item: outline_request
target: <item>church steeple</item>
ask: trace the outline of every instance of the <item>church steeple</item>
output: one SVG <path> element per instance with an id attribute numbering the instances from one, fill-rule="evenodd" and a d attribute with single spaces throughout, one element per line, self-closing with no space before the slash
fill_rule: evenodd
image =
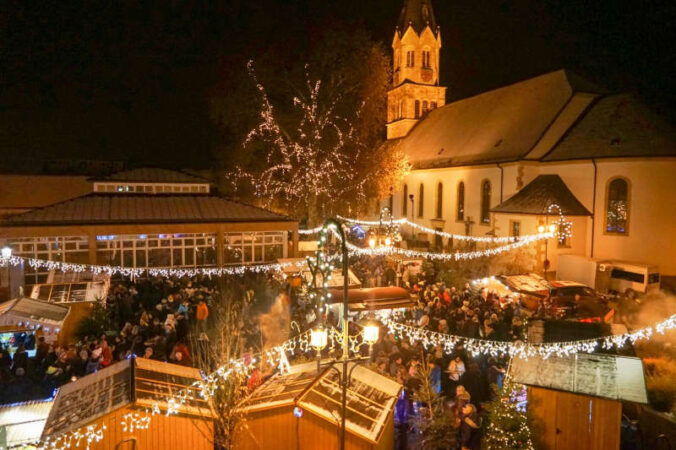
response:
<path id="1" fill-rule="evenodd" d="M 416 33 L 420 34 L 426 26 L 429 26 L 433 32 L 436 31 L 437 27 L 433 10 L 430 0 L 406 0 L 399 17 L 398 28 L 403 34 L 410 24 Z"/>
<path id="2" fill-rule="evenodd" d="M 394 35 L 392 46 L 393 50 L 393 89 L 388 92 L 388 115 L 387 132 L 388 140 L 405 136 L 420 118 L 433 109 L 444 105 L 446 88 L 439 86 L 439 62 L 441 43 L 440 29 L 437 25 L 430 0 L 405 0 Z"/>

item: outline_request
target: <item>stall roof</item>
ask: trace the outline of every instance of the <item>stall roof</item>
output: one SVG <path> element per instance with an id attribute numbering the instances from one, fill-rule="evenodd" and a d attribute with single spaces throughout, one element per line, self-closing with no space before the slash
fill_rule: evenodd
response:
<path id="1" fill-rule="evenodd" d="M 70 431 L 88 424 L 109 413 L 133 403 L 140 406 L 151 408 L 156 404 L 162 409 L 166 409 L 167 405 L 163 399 L 173 396 L 178 399 L 177 395 L 182 392 L 190 392 L 185 402 L 178 401 L 177 412 L 208 419 L 213 417 L 211 405 L 200 397 L 199 393 L 194 388 L 187 391 L 195 381 L 203 379 L 197 369 L 141 358 L 134 358 L 119 362 L 109 367 L 65 385 L 59 389 L 43 432 L 43 437 Z"/>
<path id="2" fill-rule="evenodd" d="M 408 290 L 400 287 L 378 287 L 376 288 L 354 289 L 348 290 L 348 302 L 351 309 L 356 311 L 367 310 L 377 310 L 410 307 L 414 305 L 413 301 Z M 331 289 L 331 304 L 342 303 L 343 299 L 343 293 L 342 289 Z"/>
<path id="3" fill-rule="evenodd" d="M 288 274 L 293 274 L 302 273 L 303 277 L 308 284 L 312 282 L 312 276 L 307 264 L 307 258 L 282 258 L 277 260 L 280 263 L 292 263 L 293 265 L 284 267 L 284 272 Z M 329 287 L 343 287 L 343 278 L 342 269 L 339 268 L 332 271 L 331 278 L 328 282 Z M 361 287 L 362 283 L 352 270 L 348 268 L 349 288 L 351 289 Z M 317 284 L 321 286 L 323 280 L 322 275 L 318 273 Z"/>
<path id="4" fill-rule="evenodd" d="M 28 320 L 32 320 L 44 322 L 50 322 L 56 324 L 62 324 L 69 313 L 69 308 L 62 306 L 48 303 L 38 300 L 22 297 L 0 304 L 0 316 L 5 315 L 11 315 L 17 317 L 22 317 Z"/>
<path id="5" fill-rule="evenodd" d="M 513 359 L 510 366 L 510 374 L 514 381 L 518 383 L 579 394 L 621 401 L 626 401 L 647 404 L 647 395 L 642 360 L 637 358 L 603 354 L 588 354 L 580 353 L 566 357 L 550 357 L 534 356 L 527 359 L 517 358 Z"/>
<path id="6" fill-rule="evenodd" d="M 339 372 L 326 368 L 318 372 L 315 362 L 292 366 L 289 373 L 275 375 L 257 389 L 239 405 L 238 409 L 252 415 L 257 412 L 296 404 L 306 410 L 330 422 L 338 425 L 341 409 L 340 364 L 334 366 Z M 364 367 L 354 367 L 348 391 L 347 411 L 346 420 L 347 430 L 372 442 L 378 442 L 388 417 L 394 406 L 402 385 Z M 354 366 L 351 362 L 348 371 Z"/>
<path id="7" fill-rule="evenodd" d="M 0 430 L 4 429 L 5 437 L 5 448 L 11 448 L 17 446 L 27 445 L 40 440 L 45 423 L 53 403 L 53 399 L 47 399 L 6 405 L 0 405 Z"/>

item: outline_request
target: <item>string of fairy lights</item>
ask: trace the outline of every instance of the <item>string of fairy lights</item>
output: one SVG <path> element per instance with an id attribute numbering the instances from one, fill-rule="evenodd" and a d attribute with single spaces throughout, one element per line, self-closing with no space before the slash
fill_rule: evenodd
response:
<path id="1" fill-rule="evenodd" d="M 474 356 L 490 356 L 499 357 L 504 356 L 524 358 L 539 357 L 546 359 L 552 356 L 568 356 L 578 353 L 593 353 L 600 348 L 606 350 L 621 349 L 628 343 L 634 344 L 638 341 L 650 339 L 655 333 L 662 335 L 667 331 L 676 328 L 676 313 L 661 322 L 629 332 L 597 338 L 581 340 L 546 343 L 536 343 L 496 341 L 442 333 L 391 321 L 387 325 L 390 333 L 401 339 L 405 339 L 412 343 L 421 342 L 426 348 L 430 347 L 441 346 L 446 353 L 452 353 L 456 347 L 460 345 L 469 353 Z"/>
<path id="2" fill-rule="evenodd" d="M 17 266 L 25 263 L 35 270 L 51 270 L 67 272 L 91 272 L 95 274 L 120 275 L 133 278 L 145 275 L 153 277 L 193 277 L 199 275 L 210 277 L 227 276 L 239 276 L 250 273 L 284 272 L 285 269 L 294 268 L 300 270 L 305 267 L 305 261 L 291 261 L 256 265 L 248 264 L 217 267 L 165 268 L 143 268 L 84 264 L 50 260 L 21 256 L 0 257 L 0 266 Z M 473 251 L 448 253 L 423 251 L 401 248 L 390 245 L 383 245 L 373 248 L 362 248 L 348 242 L 350 256 L 398 256 L 402 258 L 421 258 L 445 261 L 456 260 L 468 260 L 496 255 L 529 245 L 534 242 L 554 237 L 555 233 L 547 231 L 538 234 L 523 236 L 506 244 L 495 247 Z"/>
<path id="3" fill-rule="evenodd" d="M 601 348 L 606 350 L 623 348 L 626 344 L 649 339 L 656 334 L 662 335 L 667 331 L 676 328 L 676 314 L 660 322 L 631 332 L 592 339 L 550 343 L 503 342 L 441 333 L 389 320 L 386 325 L 392 335 L 412 343 L 421 342 L 425 348 L 440 346 L 446 354 L 451 354 L 460 344 L 470 355 L 503 356 L 524 358 L 539 357 L 566 356 L 580 352 L 591 353 Z M 119 425 L 125 433 L 148 429 L 154 416 L 178 414 L 179 408 L 188 401 L 193 391 L 209 401 L 223 382 L 233 376 L 248 376 L 255 367 L 266 365 L 284 371 L 290 367 L 287 354 L 306 353 L 312 349 L 309 330 L 277 346 L 257 354 L 230 361 L 180 393 L 163 400 L 165 412 L 160 409 L 160 401 L 144 411 L 124 414 Z M 394 222 L 449 238 L 471 241 L 506 244 L 497 247 L 471 252 L 437 253 L 403 249 L 387 245 L 373 248 L 362 248 L 347 242 L 350 254 L 371 256 L 380 255 L 393 255 L 445 260 L 463 260 L 494 255 L 558 235 L 570 236 L 570 225 L 559 210 L 559 221 L 555 223 L 558 233 L 554 229 L 540 230 L 538 234 L 520 237 L 516 239 L 509 237 L 477 237 L 451 234 L 432 229 L 410 222 L 406 219 L 398 219 Z M 210 276 L 239 275 L 250 272 L 260 273 L 272 271 L 280 271 L 294 266 L 300 269 L 305 267 L 305 261 L 257 265 L 248 265 L 213 268 L 129 268 L 68 263 L 13 256 L 0 259 L 0 265 L 16 265 L 27 263 L 34 268 L 79 272 L 88 271 L 96 273 L 119 274 L 132 277 L 147 274 L 151 276 L 192 276 L 199 274 Z M 105 424 L 92 424 L 31 444 L 40 449 L 61 450 L 83 446 L 88 450 L 92 444 L 101 441 L 107 428 Z M 342 333 L 331 327 L 328 331 L 329 351 L 343 345 Z M 363 343 L 358 336 L 351 336 L 348 344 L 351 352 L 358 352 Z M 323 272 L 333 269 L 329 258 L 318 259 L 316 268 Z M 381 222 L 341 218 L 344 222 L 372 226 L 381 225 Z M 323 226 L 310 230 L 304 230 L 304 234 L 322 232 L 321 240 L 325 240 L 328 229 Z"/>
<path id="4" fill-rule="evenodd" d="M 441 346 L 445 354 L 451 354 L 460 345 L 473 356 L 504 356 L 526 358 L 538 356 L 546 359 L 552 356 L 566 356 L 581 352 L 592 353 L 601 348 L 608 350 L 623 348 L 629 341 L 633 344 L 641 340 L 648 340 L 655 334 L 664 335 L 666 331 L 676 328 L 676 314 L 660 322 L 631 332 L 592 339 L 540 344 L 531 343 L 495 341 L 441 333 L 388 320 L 387 326 L 391 334 L 400 339 L 407 340 L 412 344 L 420 341 L 425 348 Z M 310 339 L 310 329 L 275 347 L 256 354 L 230 361 L 185 390 L 163 400 L 166 407 L 165 415 L 178 414 L 179 407 L 188 401 L 193 389 L 204 399 L 209 401 L 221 384 L 233 375 L 246 376 L 259 364 L 264 364 L 282 371 L 288 370 L 289 364 L 287 354 L 306 353 L 313 349 Z M 45 439 L 45 441 L 32 443 L 35 447 L 46 450 L 65 450 L 83 445 L 86 450 L 90 449 L 92 444 L 101 441 L 107 428 L 104 424 L 94 424 Z M 120 423 L 124 433 L 132 433 L 136 430 L 146 430 L 150 425 L 152 417 L 162 414 L 158 401 L 151 408 L 141 412 L 128 413 L 123 416 Z M 331 326 L 328 335 L 329 351 L 342 346 L 342 333 Z M 363 343 L 358 337 L 352 336 L 348 344 L 351 352 L 358 352 Z"/>

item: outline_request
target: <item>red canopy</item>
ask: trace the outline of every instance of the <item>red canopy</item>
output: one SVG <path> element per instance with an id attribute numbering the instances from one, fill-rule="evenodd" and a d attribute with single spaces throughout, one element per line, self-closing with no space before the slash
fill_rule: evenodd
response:
<path id="1" fill-rule="evenodd" d="M 412 307 L 414 303 L 407 289 L 399 287 L 378 287 L 376 288 L 354 289 L 348 290 L 348 302 L 351 310 L 357 311 L 366 310 L 375 310 Z M 331 289 L 331 304 L 343 303 L 343 293 L 342 289 Z"/>

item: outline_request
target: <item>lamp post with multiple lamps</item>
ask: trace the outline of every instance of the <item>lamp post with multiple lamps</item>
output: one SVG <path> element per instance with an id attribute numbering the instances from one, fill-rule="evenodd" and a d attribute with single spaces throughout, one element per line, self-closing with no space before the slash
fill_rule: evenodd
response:
<path id="1" fill-rule="evenodd" d="M 360 357 L 349 358 L 349 346 L 348 313 L 349 309 L 348 294 L 348 253 L 346 237 L 342 226 L 336 219 L 328 219 L 324 225 L 324 231 L 331 229 L 336 233 L 340 241 L 342 258 L 343 289 L 342 314 L 342 355 L 340 359 L 327 362 L 326 366 L 330 369 L 335 370 L 342 379 L 341 384 L 341 433 L 340 446 L 341 450 L 345 450 L 346 436 L 347 392 L 352 372 L 358 365 L 369 359 Z M 328 329 L 320 325 L 311 331 L 311 345 L 317 352 L 317 364 L 318 370 L 322 368 L 321 352 L 328 345 Z M 378 340 L 379 328 L 375 323 L 368 322 L 364 324 L 361 334 L 364 343 L 369 344 L 369 355 L 374 343 Z M 335 364 L 342 364 L 342 371 L 336 368 Z M 353 367 L 349 368 L 349 363 L 353 363 Z"/>

